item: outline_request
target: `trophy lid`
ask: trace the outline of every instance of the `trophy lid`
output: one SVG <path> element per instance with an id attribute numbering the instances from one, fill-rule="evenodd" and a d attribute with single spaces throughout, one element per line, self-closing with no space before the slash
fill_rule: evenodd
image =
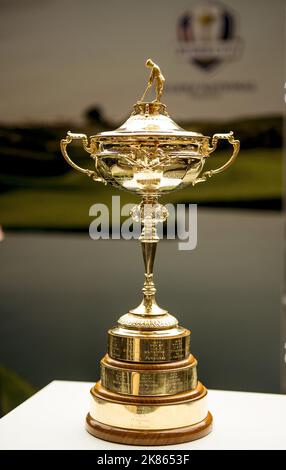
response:
<path id="1" fill-rule="evenodd" d="M 104 132 L 97 134 L 97 136 L 106 137 L 154 136 L 175 137 L 200 137 L 204 134 L 185 130 L 173 121 L 169 116 L 166 109 L 166 106 L 160 102 L 154 101 L 152 102 L 137 102 L 133 107 L 133 111 L 130 117 L 118 128 L 113 131 Z"/>
<path id="2" fill-rule="evenodd" d="M 150 77 L 145 91 L 142 97 L 133 107 L 133 111 L 130 117 L 118 128 L 114 130 L 100 133 L 94 136 L 100 140 L 103 139 L 118 138 L 121 140 L 125 138 L 135 137 L 158 137 L 169 138 L 179 137 L 185 139 L 197 137 L 205 137 L 200 133 L 187 131 L 182 128 L 171 119 L 167 112 L 165 104 L 160 101 L 164 86 L 165 80 L 158 65 L 154 63 L 150 58 L 146 62 L 146 66 L 151 69 Z M 156 94 L 156 99 L 151 102 L 144 101 L 145 95 L 150 88 L 154 85 Z"/>

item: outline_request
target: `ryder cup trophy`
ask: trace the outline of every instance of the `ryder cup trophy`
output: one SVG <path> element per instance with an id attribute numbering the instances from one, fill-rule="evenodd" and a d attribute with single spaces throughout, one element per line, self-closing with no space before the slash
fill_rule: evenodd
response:
<path id="1" fill-rule="evenodd" d="M 145 268 L 145 277 L 142 303 L 120 317 L 116 326 L 108 331 L 108 352 L 101 361 L 101 378 L 91 390 L 91 406 L 86 418 L 87 431 L 100 439 L 121 443 L 139 445 L 157 445 L 180 443 L 200 438 L 211 432 L 212 418 L 207 406 L 207 390 L 197 377 L 197 361 L 190 352 L 190 331 L 178 325 L 177 319 L 157 304 L 155 296 L 156 292 L 153 277 L 154 259 L 159 238 L 155 226 L 168 218 L 168 211 L 159 201 L 159 197 L 166 193 L 200 183 L 225 170 L 234 162 L 239 150 L 239 141 L 234 139 L 232 132 L 214 135 L 212 139 L 199 133 L 186 131 L 178 126 L 169 116 L 165 105 L 161 101 L 165 80 L 158 65 L 148 58 L 146 65 L 151 70 L 147 87 L 141 99 L 134 105 L 132 114 L 122 126 L 113 131 L 100 133 L 90 137 L 89 142 L 86 135 L 68 132 L 66 138 L 61 141 L 61 150 L 64 157 L 74 169 L 88 176 L 94 181 L 112 185 L 117 188 L 137 193 L 142 201 L 131 210 L 133 220 L 142 224 L 141 243 Z M 226 139 L 234 148 L 229 160 L 219 168 L 203 171 L 205 163 L 216 149 L 219 139 Z M 84 148 L 94 161 L 95 169 L 84 169 L 72 161 L 67 153 L 67 145 L 74 140 L 81 140 Z M 156 96 L 155 101 L 145 101 L 145 95 L 154 85 Z"/>

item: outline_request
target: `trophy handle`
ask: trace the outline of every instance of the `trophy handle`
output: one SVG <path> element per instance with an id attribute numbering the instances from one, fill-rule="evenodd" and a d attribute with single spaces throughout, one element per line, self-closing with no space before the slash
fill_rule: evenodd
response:
<path id="1" fill-rule="evenodd" d="M 229 160 L 224 164 L 217 169 L 205 171 L 200 178 L 196 179 L 193 184 L 196 184 L 201 182 L 205 182 L 208 178 L 225 170 L 232 165 L 236 158 L 238 154 L 240 147 L 240 141 L 235 139 L 234 139 L 232 130 L 228 133 L 222 134 L 217 133 L 213 135 L 212 140 L 212 146 L 207 149 L 207 154 L 210 154 L 216 150 L 219 139 L 226 139 L 233 147 L 233 152 Z"/>
<path id="2" fill-rule="evenodd" d="M 90 154 L 92 152 L 92 148 L 88 144 L 88 139 L 85 134 L 77 133 L 72 133 L 68 130 L 66 138 L 61 140 L 60 145 L 61 150 L 62 154 L 67 162 L 76 170 L 86 175 L 96 181 L 105 183 L 104 179 L 98 176 L 98 175 L 95 171 L 83 168 L 78 165 L 72 161 L 67 152 L 67 145 L 71 143 L 74 140 L 82 140 L 83 147 L 85 151 L 86 151 Z"/>

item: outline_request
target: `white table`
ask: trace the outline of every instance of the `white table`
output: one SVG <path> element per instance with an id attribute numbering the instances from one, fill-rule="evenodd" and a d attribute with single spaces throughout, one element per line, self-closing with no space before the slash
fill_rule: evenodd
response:
<path id="1" fill-rule="evenodd" d="M 81 382 L 54 381 L 0 420 L 0 449 L 89 449 L 110 450 L 134 449 L 137 447 L 115 444 L 97 439 L 87 433 L 84 426 L 86 414 L 89 408 L 89 390 L 93 384 Z M 187 450 L 204 449 L 286 449 L 286 395 L 280 395 L 210 390 L 209 395 L 209 408 L 214 417 L 214 428 L 211 434 L 199 440 L 183 444 L 161 447 L 144 447 L 150 449 L 183 449 Z"/>

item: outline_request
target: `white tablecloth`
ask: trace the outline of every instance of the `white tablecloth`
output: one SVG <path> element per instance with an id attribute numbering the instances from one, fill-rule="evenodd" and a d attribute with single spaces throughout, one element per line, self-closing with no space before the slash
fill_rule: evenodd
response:
<path id="1" fill-rule="evenodd" d="M 137 448 L 133 446 L 120 445 L 97 439 L 87 433 L 85 429 L 85 416 L 89 408 L 91 383 L 60 381 L 54 381 L 0 420 L 0 449 L 98 449 L 102 450 L 115 449 L 120 450 Z M 170 446 L 156 447 L 161 449 L 182 449 L 186 450 L 205 449 L 286 449 L 286 395 L 281 395 L 209 390 L 209 408 L 214 418 L 214 428 L 211 434 L 199 440 L 188 443 Z M 146 447 L 153 450 L 155 447 Z"/>

